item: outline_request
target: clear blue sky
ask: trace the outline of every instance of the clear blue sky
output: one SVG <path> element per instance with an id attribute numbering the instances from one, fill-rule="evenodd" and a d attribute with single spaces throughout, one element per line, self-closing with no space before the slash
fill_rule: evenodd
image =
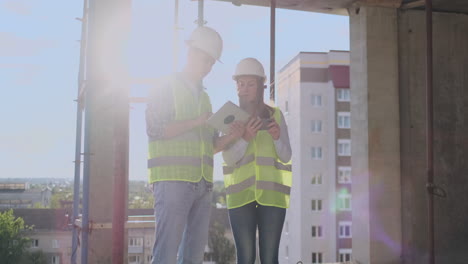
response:
<path id="1" fill-rule="evenodd" d="M 75 17 L 81 17 L 83 1 L 79 0 L 58 1 L 54 0 L 0 0 L 0 87 L 3 101 L 0 106 L 0 178 L 49 177 L 73 177 L 73 164 L 75 145 L 76 99 L 80 32 L 82 27 Z M 223 64 L 216 64 L 205 83 L 212 100 L 214 111 L 227 100 L 237 101 L 234 84 L 231 77 L 237 62 L 244 57 L 257 57 L 269 71 L 269 8 L 245 6 L 237 7 L 229 3 L 205 1 L 205 18 L 207 25 L 218 30 L 224 39 Z M 129 63 L 132 77 L 154 77 L 170 73 L 172 66 L 172 46 L 174 0 L 133 0 L 132 37 L 129 48 Z M 299 51 L 349 50 L 349 17 L 285 10 L 277 10 L 277 43 L 276 65 L 278 70 L 291 60 Z M 133 104 L 131 112 L 130 137 L 130 178 L 146 180 L 146 141 L 144 115 L 144 105 Z M 195 27 L 194 22 L 197 18 L 197 1 L 180 0 L 179 66 L 183 66 L 186 49 L 183 42 Z M 136 85 L 131 92 L 133 96 L 145 96 L 149 87 Z M 221 180 L 221 155 L 215 157 L 215 179 Z"/>

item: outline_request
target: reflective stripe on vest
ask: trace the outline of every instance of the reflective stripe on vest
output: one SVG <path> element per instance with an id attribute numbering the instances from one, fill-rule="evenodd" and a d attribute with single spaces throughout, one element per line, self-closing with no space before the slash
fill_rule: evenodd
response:
<path id="1" fill-rule="evenodd" d="M 165 166 L 174 166 L 178 165 L 185 166 L 198 166 L 203 163 L 204 164 L 213 167 L 213 160 L 212 158 L 205 155 L 204 157 L 203 155 L 203 160 L 200 158 L 196 157 L 174 156 L 169 156 L 159 157 L 153 158 L 148 160 L 148 166 L 149 168 Z"/>
<path id="2" fill-rule="evenodd" d="M 273 182 L 265 181 L 256 181 L 255 176 L 252 176 L 247 179 L 237 184 L 232 185 L 227 188 L 226 189 L 226 194 L 230 195 L 230 194 L 242 192 L 243 191 L 256 184 L 256 188 L 259 189 L 275 191 L 283 193 L 289 195 L 290 193 L 291 187 L 277 183 Z"/>
<path id="3" fill-rule="evenodd" d="M 290 164 L 288 165 L 279 162 L 273 158 L 269 157 L 257 157 L 256 160 L 256 164 L 260 166 L 273 166 L 277 169 L 287 171 L 292 171 L 292 167 Z M 223 174 L 231 174 L 235 171 L 234 170 L 255 160 L 255 156 L 253 155 L 246 156 L 248 157 L 242 159 L 239 163 L 234 166 L 223 166 Z"/>
<path id="4" fill-rule="evenodd" d="M 254 185 L 255 185 L 256 182 L 255 175 L 254 175 L 237 184 L 232 185 L 226 188 L 226 194 L 231 194 L 240 192 Z"/>

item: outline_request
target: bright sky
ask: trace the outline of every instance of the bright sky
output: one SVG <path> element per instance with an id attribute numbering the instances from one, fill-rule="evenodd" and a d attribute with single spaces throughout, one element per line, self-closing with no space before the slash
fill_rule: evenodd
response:
<path id="1" fill-rule="evenodd" d="M 58 1 L 54 0 L 0 0 L 0 87 L 3 99 L 0 108 L 0 178 L 59 177 L 73 177 L 74 165 L 76 110 L 77 79 L 79 56 L 80 22 L 74 19 L 82 16 L 83 0 Z M 224 2 L 209 1 L 205 2 L 205 18 L 207 25 L 217 30 L 224 39 L 223 64 L 216 64 L 204 83 L 211 98 L 214 110 L 218 109 L 226 100 L 237 102 L 234 84 L 231 77 L 237 62 L 246 57 L 255 57 L 261 61 L 268 73 L 269 67 L 269 9 L 263 7 L 237 6 Z M 174 0 L 133 0 L 131 41 L 129 49 L 129 63 L 132 76 L 145 78 L 169 74 L 172 68 L 172 53 Z M 277 22 L 276 63 L 277 71 L 301 51 L 349 50 L 349 17 L 277 9 Z M 130 179 L 147 179 L 146 163 L 147 152 L 143 104 L 133 104 L 130 119 Z M 179 69 L 183 65 L 186 49 L 183 42 L 197 25 L 193 22 L 197 19 L 197 1 L 180 0 L 179 24 L 181 28 L 179 32 Z M 222 180 L 221 157 L 219 153 L 215 158 L 215 180 Z M 136 85 L 131 92 L 133 96 L 145 96 L 149 87 Z"/>

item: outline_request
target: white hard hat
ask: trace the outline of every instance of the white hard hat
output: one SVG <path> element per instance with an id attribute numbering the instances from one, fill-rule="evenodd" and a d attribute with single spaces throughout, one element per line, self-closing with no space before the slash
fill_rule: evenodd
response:
<path id="1" fill-rule="evenodd" d="M 211 28 L 203 26 L 196 28 L 192 33 L 189 40 L 187 40 L 187 44 L 191 47 L 196 48 L 203 51 L 213 58 L 219 61 L 222 52 L 223 46 L 223 42 L 218 32 Z"/>
<path id="2" fill-rule="evenodd" d="M 253 58 L 245 58 L 238 63 L 234 74 L 233 77 L 234 81 L 237 77 L 244 75 L 250 75 L 257 76 L 263 78 L 265 82 L 266 81 L 266 77 L 263 66 L 262 65 L 257 59 Z"/>

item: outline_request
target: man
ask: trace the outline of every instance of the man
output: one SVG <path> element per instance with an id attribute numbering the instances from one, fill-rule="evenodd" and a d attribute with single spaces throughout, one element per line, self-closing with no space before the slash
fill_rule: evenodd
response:
<path id="1" fill-rule="evenodd" d="M 187 43 L 189 47 L 186 64 L 182 71 L 162 79 L 150 93 L 146 112 L 147 132 L 149 139 L 149 181 L 153 184 L 155 219 L 156 217 L 156 237 L 153 249 L 153 264 L 174 264 L 178 258 L 178 264 L 202 264 L 205 246 L 208 240 L 208 232 L 212 192 L 214 143 L 224 146 L 235 139 L 240 137 L 243 132 L 239 129 L 234 133 L 222 139 L 218 138 L 215 131 L 205 123 L 212 113 L 210 100 L 202 85 L 203 78 L 208 75 L 214 64 L 220 57 L 222 50 L 222 39 L 216 31 L 207 27 L 198 27 L 191 35 Z"/>

